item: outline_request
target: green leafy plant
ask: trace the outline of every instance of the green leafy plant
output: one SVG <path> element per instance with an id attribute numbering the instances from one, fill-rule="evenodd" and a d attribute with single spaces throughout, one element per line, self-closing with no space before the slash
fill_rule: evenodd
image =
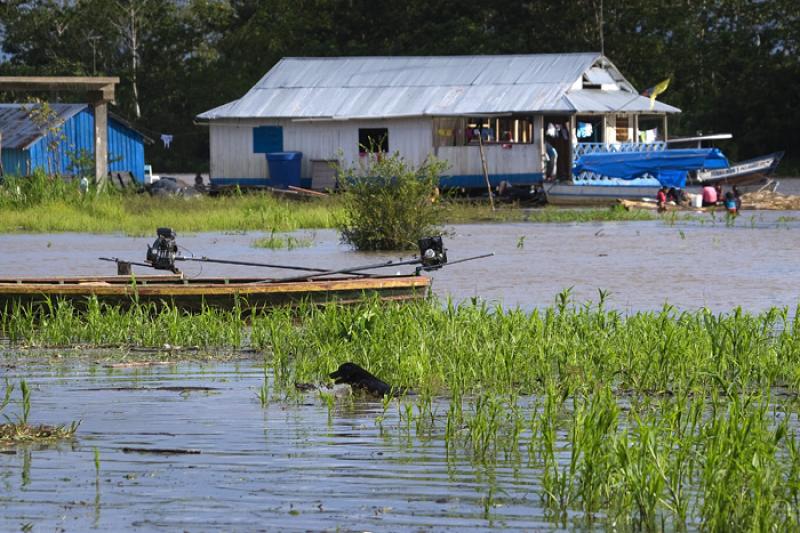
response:
<path id="1" fill-rule="evenodd" d="M 446 163 L 431 157 L 418 167 L 409 164 L 398 153 L 387 155 L 380 152 L 365 154 L 361 165 L 340 170 L 340 182 L 343 192 L 343 215 L 337 222 L 342 240 L 360 250 L 397 250 L 414 248 L 419 238 L 440 232 L 445 214 L 443 204 L 438 201 L 438 179 L 446 168 Z"/>

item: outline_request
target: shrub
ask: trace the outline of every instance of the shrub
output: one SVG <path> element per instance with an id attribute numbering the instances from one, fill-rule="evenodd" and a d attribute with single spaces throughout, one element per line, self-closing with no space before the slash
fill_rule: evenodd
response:
<path id="1" fill-rule="evenodd" d="M 398 250 L 415 248 L 420 238 L 440 232 L 445 213 L 444 208 L 438 200 L 438 178 L 446 168 L 446 163 L 430 156 L 419 168 L 409 164 L 397 153 L 390 155 L 374 153 L 366 155 L 364 164 L 340 170 L 340 186 L 343 191 L 343 216 L 336 221 L 342 240 L 360 250 Z"/>

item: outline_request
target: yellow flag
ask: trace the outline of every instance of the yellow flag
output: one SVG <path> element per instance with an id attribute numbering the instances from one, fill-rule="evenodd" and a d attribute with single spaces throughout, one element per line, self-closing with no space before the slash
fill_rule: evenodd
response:
<path id="1" fill-rule="evenodd" d="M 656 97 L 660 94 L 666 91 L 668 87 L 670 82 L 670 78 L 667 78 L 656 85 L 643 91 L 642 96 L 650 97 L 650 107 L 651 111 L 654 108 Z"/>

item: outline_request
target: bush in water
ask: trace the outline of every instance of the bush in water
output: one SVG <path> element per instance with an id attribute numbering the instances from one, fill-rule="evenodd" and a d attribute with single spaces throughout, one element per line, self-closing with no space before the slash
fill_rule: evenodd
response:
<path id="1" fill-rule="evenodd" d="M 446 169 L 446 163 L 431 157 L 418 167 L 409 164 L 396 153 L 388 155 L 379 152 L 366 154 L 364 163 L 356 167 L 345 168 L 340 171 L 340 185 L 343 190 L 343 215 L 337 222 L 343 242 L 350 244 L 359 250 L 397 250 L 414 248 L 420 238 L 439 232 L 445 215 L 444 208 L 438 201 L 438 182 L 440 174 Z"/>

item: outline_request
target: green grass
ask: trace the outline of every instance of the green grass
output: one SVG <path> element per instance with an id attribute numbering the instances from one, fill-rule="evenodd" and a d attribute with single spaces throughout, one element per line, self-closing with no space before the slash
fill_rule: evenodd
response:
<path id="1" fill-rule="evenodd" d="M 4 207 L 0 212 L 0 232 L 61 232 L 74 231 L 96 233 L 122 232 L 134 235 L 150 235 L 155 227 L 168 226 L 181 233 L 205 231 L 290 231 L 302 228 L 331 228 L 339 211 L 336 202 L 319 201 L 303 203 L 293 202 L 262 194 L 241 195 L 243 196 L 187 198 L 152 198 L 147 195 L 101 196 L 85 203 L 54 200 L 35 205 L 12 208 Z"/>
<path id="2" fill-rule="evenodd" d="M 258 248 L 264 248 L 276 250 L 284 249 L 291 250 L 313 246 L 314 242 L 314 236 L 297 238 L 293 236 L 276 235 L 275 231 L 272 231 L 269 236 L 257 239 L 252 242 L 252 246 Z"/>
<path id="3" fill-rule="evenodd" d="M 456 305 L 432 299 L 406 306 L 370 301 L 354 306 L 281 308 L 244 319 L 240 313 L 207 310 L 197 316 L 146 306 L 123 311 L 93 303 L 83 315 L 66 305 L 8 309 L 1 317 L 0 332 L 13 345 L 39 346 L 132 344 L 155 347 L 165 343 L 209 347 L 252 347 L 264 352 L 264 385 L 253 398 L 261 403 L 304 401 L 293 388 L 296 382 L 331 383 L 327 375 L 345 361 L 356 362 L 392 385 L 411 387 L 417 395 L 383 402 L 383 414 L 375 417 L 383 438 L 411 444 L 411 435 L 446 449 L 448 458 L 470 460 L 478 471 L 490 475 L 497 468 L 511 469 L 537 495 L 554 527 L 611 528 L 625 530 L 796 530 L 800 525 L 800 400 L 800 310 L 776 309 L 753 315 L 736 308 L 729 313 L 680 312 L 668 306 L 659 311 L 626 315 L 604 308 L 605 293 L 594 303 L 574 304 L 565 290 L 552 306 L 530 312 L 475 304 Z M 318 395 L 333 418 L 340 402 L 354 402 L 322 392 Z M 484 513 L 490 518 L 495 496 L 489 495 Z M 397 408 L 398 417 L 387 417 L 388 410 Z"/>
<path id="4" fill-rule="evenodd" d="M 551 206 L 542 208 L 526 209 L 511 205 L 501 205 L 493 212 L 486 202 L 456 202 L 448 205 L 446 218 L 448 223 L 491 222 L 525 222 L 548 223 L 570 223 L 614 221 L 636 221 L 655 220 L 659 218 L 654 212 L 640 210 L 633 210 L 629 211 L 619 206 L 604 208 L 563 208 Z"/>
<path id="5" fill-rule="evenodd" d="M 307 202 L 285 200 L 262 194 L 248 194 L 243 196 L 190 198 L 152 198 L 146 195 L 100 197 L 85 204 L 54 200 L 27 207 L 3 207 L 0 211 L 0 232 L 50 233 L 67 232 L 110 233 L 120 232 L 132 235 L 150 235 L 155 227 L 168 226 L 180 233 L 210 231 L 293 231 L 299 229 L 322 229 L 335 227 L 335 220 L 342 215 L 341 205 L 336 198 Z M 493 212 L 487 205 L 472 203 L 455 203 L 447 206 L 446 223 L 523 221 L 538 222 L 577 222 L 655 220 L 654 214 L 641 211 L 627 211 L 618 208 L 568 209 L 551 208 L 528 210 L 511 207 L 502 207 Z"/>

